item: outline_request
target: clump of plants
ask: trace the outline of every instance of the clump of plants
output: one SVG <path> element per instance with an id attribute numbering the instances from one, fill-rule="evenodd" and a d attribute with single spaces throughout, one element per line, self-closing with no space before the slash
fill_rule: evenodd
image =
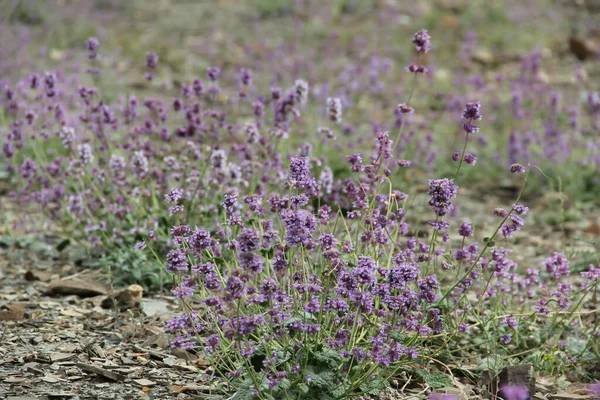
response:
<path id="1" fill-rule="evenodd" d="M 190 222 L 174 226 L 170 234 L 175 247 L 166 256 L 165 268 L 175 276 L 174 296 L 180 298 L 184 313 L 167 323 L 167 331 L 179 333 L 172 346 L 202 352 L 236 399 L 273 398 L 339 399 L 378 394 L 390 385 L 390 379 L 403 372 L 418 376 L 417 370 L 437 371 L 438 380 L 422 372 L 419 376 L 434 387 L 448 385 L 447 364 L 474 351 L 481 354 L 483 370 L 535 357 L 540 346 L 562 350 L 561 360 L 549 363 L 562 372 L 584 359 L 597 363 L 597 323 L 581 324 L 576 317 L 595 291 L 600 278 L 600 269 L 592 265 L 574 282 L 566 256 L 556 251 L 541 264 L 520 268 L 510 257 L 509 240 L 524 224 L 528 208 L 520 202 L 532 167 L 514 163 L 507 172 L 522 176 L 522 191 L 510 206 L 489 211 L 498 218 L 497 228 L 479 241 L 475 239 L 472 223 L 449 219 L 461 188 L 456 184 L 463 166 L 476 163 L 474 157 L 465 151 L 469 138 L 480 131 L 476 123 L 483 118 L 480 102 L 467 103 L 462 113 L 465 144 L 453 159 L 458 163 L 452 178 L 429 179 L 428 192 L 431 215 L 426 234 L 420 238 L 406 221 L 410 196 L 397 189 L 390 177 L 404 168 L 410 168 L 410 163 L 393 157 L 403 126 L 399 128 L 398 137 L 391 137 L 387 131 L 375 134 L 373 154 L 356 153 L 346 157 L 354 176 L 345 179 L 338 194 L 347 203 L 341 203 L 333 193 L 325 166 L 317 178 L 314 162 L 302 154 L 289 157 L 287 169 L 278 189 L 251 194 L 238 187 L 227 190 L 217 211 L 221 221 L 207 226 Z M 566 340 L 566 333 L 577 341 L 588 337 L 586 348 L 594 348 L 595 356 L 576 355 Z M 419 55 L 429 52 L 430 39 L 426 31 L 418 31 L 413 40 Z M 336 120 L 342 109 L 331 99 L 327 108 L 332 120 Z M 171 207 L 180 201 L 181 194 L 176 188 L 165 196 Z M 406 69 L 416 77 L 426 71 L 426 67 L 415 63 Z M 414 113 L 409 100 L 398 107 L 402 114 Z"/>
<path id="2" fill-rule="evenodd" d="M 579 102 L 571 109 L 567 122 L 558 96 L 551 96 L 549 105 L 540 103 L 551 88 L 539 81 L 540 54 L 525 56 L 519 80 L 498 82 L 511 86 L 510 100 L 488 92 L 491 104 L 501 109 L 483 126 L 484 104 L 445 93 L 428 108 L 418 101 L 423 79 L 432 79 L 429 34 L 423 29 L 413 36 L 417 57 L 406 69 L 402 102 L 391 110 L 374 109 L 374 118 L 365 117 L 358 106 L 380 97 L 393 63 L 373 57 L 369 69 L 347 68 L 334 80 L 311 83 L 286 71 L 267 88 L 257 83 L 267 79 L 247 67 L 228 72 L 214 66 L 176 88 L 161 81 L 159 55 L 149 52 L 139 77 L 151 94 L 122 93 L 110 102 L 102 91 L 107 62 L 97 38 L 87 40 L 88 60 L 68 73 L 60 70 L 34 74 L 2 89 L 2 150 L 15 186 L 13 197 L 24 204 L 37 204 L 61 229 L 61 235 L 89 249 L 90 266 L 99 265 L 109 271 L 116 286 L 138 283 L 154 289 L 173 283 L 172 294 L 181 300 L 183 313 L 167 323 L 167 330 L 176 336 L 172 346 L 204 353 L 226 392 L 235 393 L 234 398 L 346 398 L 379 394 L 397 376 L 412 376 L 433 388 L 452 385 L 450 364 L 480 360 L 477 368 L 496 371 L 504 365 L 532 361 L 541 372 L 554 375 L 598 363 L 598 323 L 592 318 L 600 269 L 596 262 L 575 275 L 562 251 L 549 254 L 543 263 L 516 264 L 510 240 L 524 225 L 529 210 L 522 197 L 531 178 L 544 166 L 578 157 L 586 171 L 597 167 L 596 140 L 587 138 L 598 119 L 598 98 L 591 94 L 585 102 L 589 120 L 578 119 Z M 462 189 L 473 176 L 487 176 L 491 165 L 499 168 L 521 187 L 513 202 L 488 211 L 497 221 L 495 229 L 482 234 L 471 219 L 463 219 L 457 207 Z M 442 149 L 434 143 L 440 125 L 459 141 Z M 425 183 L 426 210 L 415 207 L 416 185 Z M 489 132 L 512 129 L 505 142 Z M 491 155 L 486 131 L 496 148 L 507 148 Z M 560 129 L 569 124 L 572 140 Z M 437 168 L 436 159 L 450 167 Z M 543 124 L 544 134 L 535 132 Z"/>

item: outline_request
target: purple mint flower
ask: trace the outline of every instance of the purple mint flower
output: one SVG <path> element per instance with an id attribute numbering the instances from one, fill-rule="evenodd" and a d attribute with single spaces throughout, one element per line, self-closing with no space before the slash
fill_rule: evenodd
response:
<path id="1" fill-rule="evenodd" d="M 95 37 L 91 37 L 89 38 L 88 38 L 86 43 L 88 51 L 89 51 L 88 57 L 91 59 L 95 59 L 97 56 L 97 52 L 100 44 L 99 40 Z"/>
<path id="2" fill-rule="evenodd" d="M 240 73 L 240 82 L 245 86 L 250 86 L 252 83 L 252 71 L 248 69 L 242 69 Z"/>
<path id="3" fill-rule="evenodd" d="M 81 144 L 77 146 L 77 153 L 82 165 L 87 165 L 93 162 L 94 158 L 91 147 L 89 144 Z"/>
<path id="4" fill-rule="evenodd" d="M 250 252 L 258 250 L 260 247 L 260 233 L 258 229 L 252 228 L 246 228 L 240 232 L 237 238 L 239 245 L 239 249 L 243 252 Z"/>
<path id="5" fill-rule="evenodd" d="M 11 158 L 13 157 L 15 153 L 15 149 L 14 145 L 10 142 L 9 141 L 5 141 L 3 144 L 3 151 L 6 157 L 7 158 Z"/>
<path id="6" fill-rule="evenodd" d="M 146 243 L 142 241 L 140 241 L 136 243 L 134 247 L 135 250 L 140 251 L 146 248 Z"/>
<path id="7" fill-rule="evenodd" d="M 418 65 L 410 65 L 405 68 L 405 69 L 407 72 L 411 72 L 417 74 L 421 73 L 422 74 L 427 73 L 428 71 L 428 69 L 426 67 Z"/>
<path id="8" fill-rule="evenodd" d="M 176 205 L 168 208 L 168 211 L 171 216 L 184 211 L 185 208 L 184 205 Z"/>
<path id="9" fill-rule="evenodd" d="M 307 157 L 291 157 L 290 160 L 288 181 L 292 187 L 301 188 L 306 189 L 307 193 L 312 195 L 316 190 L 317 185 L 316 181 L 310 172 L 310 164 Z"/>
<path id="10" fill-rule="evenodd" d="M 376 135 L 377 150 L 376 155 L 376 159 L 381 159 L 386 160 L 390 158 L 392 153 L 392 142 L 389 136 L 389 131 L 379 132 Z"/>
<path id="11" fill-rule="evenodd" d="M 518 214 L 519 215 L 523 215 L 527 213 L 529 209 L 529 208 L 520 204 L 517 204 L 513 205 L 514 212 Z"/>
<path id="12" fill-rule="evenodd" d="M 28 179 L 33 177 L 36 173 L 36 165 L 34 161 L 28 158 L 23 161 L 23 162 L 20 169 L 20 176 L 24 179 Z"/>
<path id="13" fill-rule="evenodd" d="M 435 229 L 441 232 L 445 232 L 449 227 L 450 225 L 448 221 L 440 220 L 441 221 L 436 220 L 432 220 L 427 223 Z"/>
<path id="14" fill-rule="evenodd" d="M 60 130 L 59 134 L 60 140 L 61 138 L 61 143 L 64 148 L 70 148 L 75 139 L 75 131 L 72 127 L 66 126 L 65 126 Z"/>
<path id="15" fill-rule="evenodd" d="M 404 103 L 399 103 L 396 109 L 398 114 L 413 114 L 414 112 L 414 108 L 411 107 Z"/>
<path id="16" fill-rule="evenodd" d="M 458 188 L 453 181 L 446 178 L 433 180 L 429 180 L 429 193 L 430 199 L 428 204 L 432 207 L 435 213 L 439 216 L 444 216 L 455 208 L 451 203 L 451 200 L 455 198 L 457 193 Z"/>
<path id="17" fill-rule="evenodd" d="M 172 289 L 171 293 L 175 298 L 184 299 L 192 297 L 194 293 L 194 287 L 191 287 L 184 284 L 179 284 L 181 285 L 177 285 Z"/>
<path id="18" fill-rule="evenodd" d="M 135 151 L 131 159 L 131 166 L 134 172 L 135 176 L 139 179 L 143 179 L 147 175 L 149 171 L 148 160 L 145 155 L 143 151 Z"/>
<path id="19" fill-rule="evenodd" d="M 526 168 L 523 165 L 515 163 L 510 166 L 510 172 L 513 173 L 524 173 L 526 172 Z"/>
<path id="20" fill-rule="evenodd" d="M 586 279 L 592 281 L 600 280 L 600 264 L 597 269 L 593 264 L 589 264 L 589 270 L 587 271 L 581 272 L 581 276 Z"/>
<path id="21" fill-rule="evenodd" d="M 471 165 L 475 165 L 477 160 L 477 157 L 474 155 L 470 153 L 466 153 L 464 157 L 464 161 L 468 164 Z"/>
<path id="22" fill-rule="evenodd" d="M 241 267 L 245 270 L 253 272 L 258 272 L 262 271 L 264 265 L 264 261 L 262 257 L 257 254 L 250 252 L 243 252 L 238 254 L 238 258 Z"/>
<path id="23" fill-rule="evenodd" d="M 506 344 L 510 343 L 512 339 L 512 335 L 510 334 L 505 334 L 500 336 L 500 341 L 505 344 Z"/>
<path id="24" fill-rule="evenodd" d="M 186 271 L 188 268 L 187 258 L 185 253 L 182 250 L 176 249 L 170 251 L 167 255 L 167 261 L 166 270 L 170 272 Z"/>
<path id="25" fill-rule="evenodd" d="M 530 397 L 527 388 L 524 386 L 510 385 L 502 386 L 498 394 L 503 400 L 529 400 Z"/>
<path id="26" fill-rule="evenodd" d="M 169 203 L 173 203 L 178 201 L 183 195 L 183 191 L 182 190 L 177 188 L 173 188 L 170 193 L 164 195 L 165 200 Z"/>
<path id="27" fill-rule="evenodd" d="M 299 104 L 303 105 L 307 102 L 308 98 L 309 90 L 309 85 L 306 81 L 302 80 L 296 80 L 294 86 L 294 92 L 295 98 L 298 102 Z"/>
<path id="28" fill-rule="evenodd" d="M 463 126 L 464 131 L 469 134 L 474 134 L 479 133 L 480 130 L 478 126 L 474 124 L 470 123 L 464 123 Z"/>
<path id="29" fill-rule="evenodd" d="M 316 218 L 310 213 L 304 210 L 283 210 L 281 213 L 286 229 L 285 240 L 286 244 L 291 247 L 296 247 L 300 245 L 307 247 L 311 247 L 313 243 L 312 238 L 312 233 L 315 231 L 317 224 Z"/>
<path id="30" fill-rule="evenodd" d="M 155 52 L 149 52 L 148 54 L 147 52 L 147 57 L 146 66 L 151 69 L 156 69 L 158 64 L 159 57 L 158 56 Z"/>
<path id="31" fill-rule="evenodd" d="M 505 326 L 512 329 L 517 329 L 518 327 L 518 322 L 515 317 L 511 316 L 505 318 L 501 321 L 501 325 Z"/>
<path id="32" fill-rule="evenodd" d="M 473 120 L 481 120 L 482 118 L 481 114 L 480 113 L 481 107 L 481 103 L 479 102 L 470 102 L 472 103 L 467 103 L 464 110 L 462 115 L 464 119 Z"/>
<path id="33" fill-rule="evenodd" d="M 326 104 L 327 108 L 327 113 L 330 120 L 338 124 L 342 123 L 342 103 L 340 99 L 336 97 L 337 98 L 327 98 Z"/>
<path id="34" fill-rule="evenodd" d="M 598 381 L 588 386 L 588 390 L 593 394 L 596 395 L 600 395 L 600 381 Z"/>
<path id="35" fill-rule="evenodd" d="M 319 297 L 317 296 L 313 296 L 310 301 L 304 305 L 304 310 L 309 313 L 315 313 L 319 312 L 321 308 L 320 306 Z"/>
<path id="36" fill-rule="evenodd" d="M 431 38 L 426 29 L 422 29 L 414 34 L 412 41 L 418 53 L 428 53 L 431 48 L 430 38 Z"/>
<path id="37" fill-rule="evenodd" d="M 473 236 L 472 227 L 472 225 L 471 224 L 467 222 L 463 222 L 460 227 L 458 231 L 459 235 L 464 237 L 468 237 Z"/>
<path id="38" fill-rule="evenodd" d="M 227 298 L 232 299 L 237 299 L 241 298 L 245 291 L 245 286 L 243 281 L 239 278 L 235 276 L 230 276 L 226 283 L 225 289 Z"/>
<path id="39" fill-rule="evenodd" d="M 218 67 L 213 66 L 208 68 L 207 73 L 209 80 L 213 81 L 213 82 L 218 80 L 220 76 L 221 71 L 219 67 Z"/>
<path id="40" fill-rule="evenodd" d="M 387 279 L 387 281 L 391 288 L 398 289 L 403 289 L 406 287 L 406 283 L 417 280 L 419 271 L 419 267 L 418 264 L 406 262 L 401 262 L 396 266 L 392 267 L 389 272 Z"/>
<path id="41" fill-rule="evenodd" d="M 545 267 L 547 272 L 551 274 L 555 279 L 559 279 L 562 276 L 568 276 L 570 273 L 570 266 L 565 254 L 556 252 L 554 252 L 552 256 L 546 259 L 543 264 Z"/>
<path id="42" fill-rule="evenodd" d="M 495 208 L 492 213 L 495 216 L 502 217 L 500 218 L 505 218 L 508 214 L 509 213 L 505 210 L 501 208 Z"/>

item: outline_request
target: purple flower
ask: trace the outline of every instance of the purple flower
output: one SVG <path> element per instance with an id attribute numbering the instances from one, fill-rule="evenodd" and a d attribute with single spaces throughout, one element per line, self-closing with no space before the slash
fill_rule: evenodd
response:
<path id="1" fill-rule="evenodd" d="M 449 227 L 449 225 L 450 225 L 448 221 L 440 220 L 441 221 L 436 220 L 432 220 L 427 223 L 435 229 L 441 232 L 445 232 Z"/>
<path id="2" fill-rule="evenodd" d="M 286 229 L 285 240 L 287 245 L 291 247 L 296 247 L 300 245 L 307 247 L 312 247 L 312 233 L 316 229 L 317 223 L 316 218 L 310 213 L 304 210 L 283 210 L 281 213 Z"/>
<path id="3" fill-rule="evenodd" d="M 238 259 L 241 267 L 245 270 L 253 272 L 258 272 L 262 271 L 264 265 L 264 261 L 262 257 L 257 254 L 250 252 L 243 252 L 238 255 Z"/>
<path id="4" fill-rule="evenodd" d="M 591 393 L 595 395 L 599 395 L 600 393 L 600 381 L 599 381 L 592 384 L 588 385 L 588 389 Z"/>
<path id="5" fill-rule="evenodd" d="M 471 224 L 467 222 L 463 222 L 460 227 L 458 231 L 459 235 L 465 237 L 469 237 L 473 235 L 472 229 L 472 225 Z"/>
<path id="6" fill-rule="evenodd" d="M 464 131 L 469 134 L 474 134 L 479 133 L 480 130 L 478 126 L 474 124 L 470 123 L 464 123 L 463 126 Z"/>
<path id="7" fill-rule="evenodd" d="M 470 102 L 472 103 L 467 103 L 464 110 L 462 115 L 464 119 L 473 120 L 481 120 L 482 118 L 481 113 L 480 115 L 481 103 L 479 102 Z"/>
<path id="8" fill-rule="evenodd" d="M 155 52 L 148 52 L 147 55 L 146 66 L 151 69 L 156 69 L 158 64 L 159 57 L 158 56 Z"/>
<path id="9" fill-rule="evenodd" d="M 291 187 L 300 188 L 304 188 L 307 195 L 312 195 L 316 194 L 317 182 L 310 172 L 310 164 L 307 157 L 291 157 L 290 160 L 288 182 Z"/>
<path id="10" fill-rule="evenodd" d="M 456 197 L 458 186 L 455 185 L 453 181 L 446 178 L 442 179 L 432 180 L 429 181 L 429 193 L 430 199 L 428 204 L 433 208 L 435 213 L 439 216 L 444 216 L 455 208 L 450 201 Z"/>
<path id="11" fill-rule="evenodd" d="M 524 386 L 510 385 L 502 386 L 498 394 L 503 400 L 529 400 L 530 397 L 527 388 Z"/>
<path id="12" fill-rule="evenodd" d="M 527 213 L 529 209 L 529 208 L 520 204 L 517 204 L 513 205 L 514 212 L 518 214 L 519 215 L 523 215 Z"/>
<path id="13" fill-rule="evenodd" d="M 477 160 L 477 157 L 474 155 L 470 153 L 466 153 L 464 156 L 464 160 L 467 164 L 471 165 L 475 165 Z"/>
<path id="14" fill-rule="evenodd" d="M 35 176 L 36 170 L 36 165 L 34 161 L 28 158 L 23 161 L 23 162 L 20 169 L 20 175 L 23 179 L 27 179 L 31 178 Z"/>
<path id="15" fill-rule="evenodd" d="M 218 67 L 213 66 L 208 68 L 207 73 L 209 80 L 213 81 L 213 82 L 218 80 L 220 76 L 221 71 L 219 67 Z"/>
<path id="16" fill-rule="evenodd" d="M 240 73 L 240 82 L 245 86 L 250 86 L 252 83 L 252 71 L 248 69 L 242 69 Z"/>
<path id="17" fill-rule="evenodd" d="M 327 106 L 327 113 L 330 120 L 338 124 L 342 123 L 342 103 L 340 99 L 336 97 L 337 98 L 327 98 L 326 104 Z"/>
<path id="18" fill-rule="evenodd" d="M 134 247 L 135 250 L 140 251 L 146 248 L 146 243 L 142 241 L 140 241 L 136 243 Z"/>
<path id="19" fill-rule="evenodd" d="M 523 165 L 515 163 L 510 166 L 510 172 L 513 173 L 524 173 L 526 172 L 526 168 Z"/>
<path id="20" fill-rule="evenodd" d="M 428 30 L 422 29 L 414 34 L 412 41 L 415 45 L 415 47 L 418 53 L 428 53 L 431 48 L 430 39 L 432 38 L 428 34 Z"/>
<path id="21" fill-rule="evenodd" d="M 235 276 L 230 276 L 226 283 L 225 290 L 227 298 L 232 299 L 237 299 L 241 298 L 245 291 L 245 286 L 243 281 L 239 278 Z"/>
<path id="22" fill-rule="evenodd" d="M 94 37 L 89 37 L 91 38 L 88 38 L 86 43 L 88 51 L 89 51 L 88 57 L 91 59 L 95 59 L 97 56 L 97 51 L 99 47 L 99 43 L 100 44 L 98 39 Z"/>
<path id="23" fill-rule="evenodd" d="M 400 103 L 397 107 L 397 112 L 401 114 L 410 114 L 414 113 L 414 109 L 406 104 L 404 103 Z"/>
<path id="24" fill-rule="evenodd" d="M 411 72 L 416 74 L 420 73 L 423 74 L 429 71 L 428 70 L 426 67 L 418 65 L 410 65 L 405 68 L 405 69 L 407 72 Z"/>
<path id="25" fill-rule="evenodd" d="M 169 203 L 173 203 L 178 201 L 183 195 L 183 191 L 181 189 L 175 188 L 173 189 L 172 189 L 170 193 L 164 195 L 165 200 Z"/>
<path id="26" fill-rule="evenodd" d="M 308 101 L 309 86 L 307 82 L 303 80 L 296 80 L 294 85 L 294 89 L 293 89 L 295 97 L 299 104 L 303 105 Z"/>
<path id="27" fill-rule="evenodd" d="M 93 162 L 94 158 L 91 147 L 89 144 L 81 144 L 77 146 L 77 153 L 80 161 L 83 166 L 87 165 Z"/>
<path id="28" fill-rule="evenodd" d="M 170 272 L 186 271 L 188 268 L 187 258 L 185 253 L 182 250 L 176 249 L 169 252 L 166 257 L 167 259 L 166 270 Z"/>
<path id="29" fill-rule="evenodd" d="M 546 259 L 543 264 L 545 267 L 547 272 L 551 274 L 556 280 L 563 276 L 568 276 L 570 273 L 570 266 L 565 254 L 556 252 L 554 252 L 552 256 Z"/>
<path id="30" fill-rule="evenodd" d="M 510 334 L 505 334 L 500 336 L 500 341 L 505 344 L 506 344 L 510 343 L 512 339 L 512 335 Z"/>
<path id="31" fill-rule="evenodd" d="M 319 297 L 317 296 L 313 296 L 310 301 L 304 305 L 304 310 L 309 313 L 315 313 L 319 312 L 321 307 L 320 306 Z"/>
<path id="32" fill-rule="evenodd" d="M 501 323 L 501 325 L 505 326 L 512 329 L 517 329 L 518 327 L 518 322 L 515 317 L 511 316 L 504 318 Z"/>
<path id="33" fill-rule="evenodd" d="M 239 244 L 239 249 L 243 252 L 251 252 L 260 249 L 260 233 L 258 229 L 252 228 L 246 228 L 240 232 L 237 239 Z"/>

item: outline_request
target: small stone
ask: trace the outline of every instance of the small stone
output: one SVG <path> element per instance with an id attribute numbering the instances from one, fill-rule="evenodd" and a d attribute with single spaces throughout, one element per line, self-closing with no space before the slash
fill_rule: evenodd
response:
<path id="1" fill-rule="evenodd" d="M 156 382 L 146 379 L 136 379 L 138 380 L 133 380 L 133 382 L 141 386 L 145 386 L 147 387 L 156 385 Z"/>

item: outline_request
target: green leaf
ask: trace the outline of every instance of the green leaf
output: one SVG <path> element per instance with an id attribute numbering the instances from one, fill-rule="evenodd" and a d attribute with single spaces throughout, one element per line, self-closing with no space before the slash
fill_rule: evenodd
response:
<path id="1" fill-rule="evenodd" d="M 432 373 L 426 373 L 423 378 L 426 383 L 433 389 L 445 387 L 453 386 L 453 382 L 450 376 L 441 372 L 437 371 Z"/>
<path id="2" fill-rule="evenodd" d="M 360 386 L 361 391 L 367 394 L 375 396 L 379 394 L 383 390 L 390 386 L 389 381 L 376 377 L 374 379 L 370 379 L 366 382 Z"/>
<path id="3" fill-rule="evenodd" d="M 335 375 L 332 371 L 328 369 L 320 370 L 316 370 L 311 366 L 306 369 L 306 377 L 310 379 L 309 384 L 311 386 L 317 387 L 321 389 L 329 390 L 333 390 L 335 386 Z"/>
<path id="4" fill-rule="evenodd" d="M 62 241 L 56 246 L 56 248 L 58 252 L 62 252 L 65 248 L 69 246 L 71 242 L 70 239 L 66 239 Z"/>
<path id="5" fill-rule="evenodd" d="M 433 372 L 430 372 L 418 369 L 410 369 L 409 372 L 413 374 L 418 376 L 433 389 L 451 386 L 455 385 L 454 384 L 450 376 L 442 372 L 437 371 Z"/>
<path id="6" fill-rule="evenodd" d="M 302 383 L 298 385 L 298 387 L 302 393 L 307 394 L 309 391 L 310 390 L 307 384 L 303 383 Z"/>
<path id="7" fill-rule="evenodd" d="M 229 399 L 234 400 L 254 400 L 256 391 L 253 384 L 252 379 L 245 379 L 242 383 L 237 389 L 236 393 Z"/>
<path id="8" fill-rule="evenodd" d="M 485 244 L 489 247 L 493 247 L 495 246 L 495 242 L 489 237 L 485 237 L 483 240 Z"/>
<path id="9" fill-rule="evenodd" d="M 337 352 L 329 348 L 326 348 L 320 351 L 315 352 L 314 356 L 317 361 L 326 365 L 330 368 L 333 369 L 337 368 L 344 360 Z"/>

